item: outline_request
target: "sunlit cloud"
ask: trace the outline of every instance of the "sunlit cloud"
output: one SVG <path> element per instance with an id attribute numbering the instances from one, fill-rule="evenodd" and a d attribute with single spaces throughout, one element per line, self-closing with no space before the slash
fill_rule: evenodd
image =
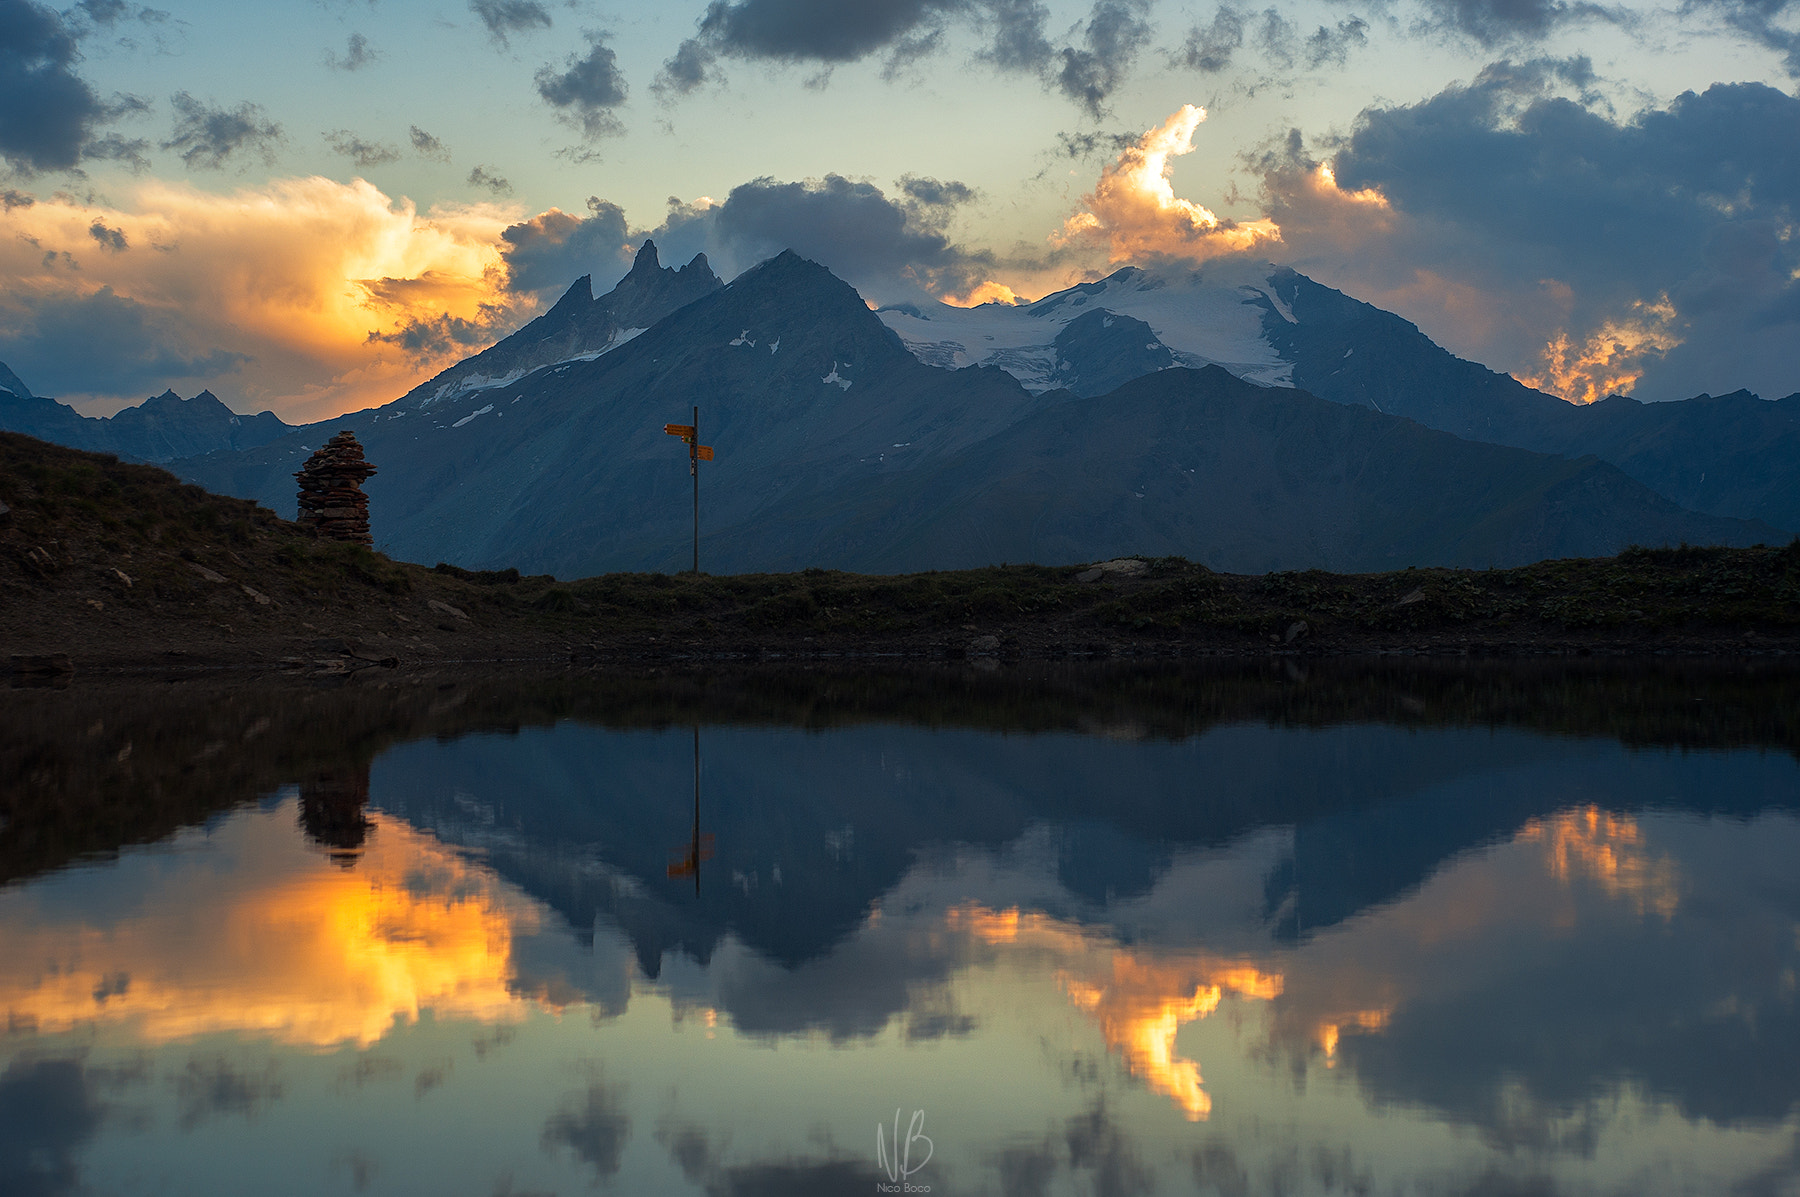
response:
<path id="1" fill-rule="evenodd" d="M 1606 321 L 1579 344 L 1573 342 L 1567 329 L 1559 330 L 1543 349 L 1541 372 L 1519 376 L 1522 383 L 1580 404 L 1589 404 L 1615 394 L 1629 394 L 1651 362 L 1660 359 L 1683 342 L 1673 330 L 1678 314 L 1666 295 L 1651 303 L 1634 302 L 1629 315 Z"/>
<path id="2" fill-rule="evenodd" d="M 1212 1099 L 1205 1090 L 1198 1062 L 1176 1054 L 1175 1039 L 1182 1026 L 1216 1012 L 1226 994 L 1267 1002 L 1280 997 L 1285 982 L 1279 973 L 1263 971 L 1248 961 L 1225 959 L 1203 952 L 1157 953 L 1153 948 L 1140 952 L 1116 946 L 1101 936 L 1047 915 L 1010 908 L 998 910 L 970 902 L 947 911 L 947 924 L 991 946 L 1048 957 L 1056 963 L 1058 983 L 1072 1005 L 1094 1019 L 1107 1046 L 1150 1091 L 1172 1100 L 1190 1121 L 1206 1120 L 1212 1111 Z"/>
<path id="3" fill-rule="evenodd" d="M 425 1014 L 487 1022 L 521 1020 L 530 1006 L 511 988 L 513 939 L 538 929 L 539 909 L 406 824 L 377 815 L 368 846 L 350 869 L 298 847 L 289 805 L 276 816 L 237 822 L 217 849 L 234 854 L 244 866 L 226 876 L 207 871 L 162 873 L 141 913 L 119 921 L 92 921 L 39 911 L 30 918 L 9 920 L 0 938 L 0 1010 L 9 1025 L 51 1035 L 92 1027 L 118 1027 L 140 1043 L 159 1044 L 226 1032 L 317 1048 L 351 1044 L 364 1048 Z"/>
<path id="4" fill-rule="evenodd" d="M 1103 246 L 1111 262 L 1139 262 L 1166 256 L 1199 261 L 1281 240 L 1281 229 L 1270 219 L 1241 222 L 1223 220 L 1207 208 L 1174 194 L 1171 178 L 1173 158 L 1194 151 L 1193 135 L 1206 116 L 1205 110 L 1188 103 L 1122 153 L 1104 169 L 1094 191 L 1083 197 L 1082 210 L 1069 217 L 1052 241 L 1061 246 L 1085 243 Z"/>
<path id="5" fill-rule="evenodd" d="M 511 205 L 442 206 L 423 213 L 360 179 L 347 184 L 310 176 L 217 194 L 166 181 L 146 182 L 116 209 L 58 194 L 0 215 L 0 268 L 9 284 L 0 303 L 0 355 L 38 392 L 103 408 L 133 402 L 187 378 L 220 386 L 221 397 L 241 409 L 272 408 L 289 420 L 316 418 L 392 400 L 469 348 L 455 345 L 432 353 L 394 343 L 409 328 L 458 320 L 501 335 L 538 304 L 509 290 L 499 234 L 520 215 Z M 117 339 L 93 324 L 95 304 L 111 312 L 129 335 Z"/>

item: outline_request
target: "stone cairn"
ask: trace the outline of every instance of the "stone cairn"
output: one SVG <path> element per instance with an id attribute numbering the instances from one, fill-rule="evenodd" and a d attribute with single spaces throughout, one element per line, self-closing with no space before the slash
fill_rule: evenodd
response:
<path id="1" fill-rule="evenodd" d="M 360 489 L 362 481 L 378 471 L 364 459 L 362 448 L 352 431 L 344 430 L 332 437 L 309 458 L 302 470 L 294 475 L 299 484 L 297 523 L 324 538 L 371 545 L 366 497 Z"/>

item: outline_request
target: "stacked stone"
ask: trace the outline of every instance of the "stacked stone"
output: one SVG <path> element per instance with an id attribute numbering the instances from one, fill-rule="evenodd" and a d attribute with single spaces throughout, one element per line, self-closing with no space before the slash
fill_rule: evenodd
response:
<path id="1" fill-rule="evenodd" d="M 294 476 L 299 482 L 298 523 L 325 538 L 372 545 L 367 510 L 367 499 L 360 489 L 362 481 L 378 471 L 364 459 L 362 448 L 352 432 L 345 430 L 330 438 Z"/>

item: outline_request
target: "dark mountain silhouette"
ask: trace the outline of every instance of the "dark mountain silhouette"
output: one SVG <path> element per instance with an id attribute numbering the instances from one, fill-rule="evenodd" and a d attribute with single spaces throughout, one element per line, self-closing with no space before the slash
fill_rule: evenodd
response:
<path id="1" fill-rule="evenodd" d="M 1800 393 L 1768 402 L 1745 390 L 1719 397 L 1703 395 L 1680 402 L 1644 403 L 1616 396 L 1584 408 L 1534 390 L 1512 378 L 1450 354 L 1401 317 L 1352 298 L 1292 271 L 1279 271 L 1270 282 L 1295 319 L 1289 321 L 1272 302 L 1263 301 L 1265 334 L 1283 356 L 1294 363 L 1293 385 L 1325 398 L 1407 417 L 1466 438 L 1574 457 L 1593 454 L 1678 504 L 1697 511 L 1763 521 L 1790 532 L 1800 531 Z"/>
<path id="2" fill-rule="evenodd" d="M 157 463 L 202 455 L 224 449 L 248 449 L 263 445 L 290 431 L 290 427 L 268 410 L 253 416 L 238 416 L 208 390 L 184 401 L 171 390 L 108 418 L 88 417 L 53 399 L 33 395 L 13 372 L 0 363 L 0 430 L 19 432 L 73 448 L 113 453 L 123 458 Z"/>
<path id="3" fill-rule="evenodd" d="M 662 432 L 700 406 L 701 439 L 719 450 L 702 477 L 702 567 L 725 573 L 819 566 L 885 572 L 1010 561 L 1081 562 L 1132 552 L 1185 555 L 1231 571 L 1313 567 L 1377 569 L 1417 564 L 1507 565 L 1553 556 L 1610 554 L 1630 543 L 1751 542 L 1784 538 L 1774 527 L 1688 514 L 1609 466 L 1466 442 L 1397 417 L 1242 382 L 1219 368 L 1163 370 L 1093 399 L 1058 390 L 1032 395 L 1000 368 L 938 369 L 919 362 L 853 289 L 816 264 L 784 252 L 601 355 L 552 364 L 511 382 L 416 405 L 405 401 L 302 429 L 258 450 L 184 463 L 179 472 L 205 485 L 292 511 L 292 472 L 325 434 L 350 427 L 381 471 L 368 485 L 375 543 L 404 558 L 578 576 L 614 569 L 679 569 L 689 554 L 691 485 L 681 447 Z M 1102 319 L 1071 322 L 1069 341 L 1106 341 L 1113 331 L 1148 353 L 1141 328 Z"/>

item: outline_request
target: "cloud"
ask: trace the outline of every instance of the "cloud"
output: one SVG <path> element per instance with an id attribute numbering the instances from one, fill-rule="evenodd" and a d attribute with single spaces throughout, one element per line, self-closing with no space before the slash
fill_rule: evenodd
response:
<path id="1" fill-rule="evenodd" d="M 1097 118 L 1105 114 L 1104 103 L 1150 38 L 1151 30 L 1148 20 L 1149 0 L 1097 0 L 1082 37 L 1083 47 L 1066 47 L 1059 52 L 1060 65 L 1055 74 L 1057 86 L 1063 94 L 1080 103 Z"/>
<path id="2" fill-rule="evenodd" d="M 1491 48 L 1504 43 L 1541 41 L 1563 26 L 1582 22 L 1601 22 L 1625 25 L 1633 23 L 1634 17 L 1628 9 L 1585 2 L 1571 3 L 1567 0 L 1427 0 L 1427 8 L 1437 26 L 1467 36 L 1483 47 Z"/>
<path id="3" fill-rule="evenodd" d="M 1058 48 L 1044 33 L 1050 10 L 1039 0 L 867 0 L 852 4 L 821 4 L 814 0 L 712 0 L 699 20 L 695 36 L 682 42 L 658 75 L 653 89 L 666 100 L 691 93 L 715 76 L 721 58 L 829 68 L 882 55 L 887 76 L 945 46 L 948 32 L 959 24 L 978 31 L 989 42 L 976 57 L 1004 71 L 1037 75 L 1045 86 L 1073 99 L 1097 116 L 1150 38 L 1149 0 L 1096 0 L 1086 21 L 1071 30 L 1069 43 Z"/>
<path id="4" fill-rule="evenodd" d="M 208 106 L 184 91 L 171 96 L 171 103 L 178 115 L 171 139 L 160 144 L 164 150 L 177 150 L 189 169 L 221 170 L 228 159 L 240 152 L 259 154 L 267 164 L 274 161 L 274 147 L 285 138 L 279 124 L 265 120 L 262 107 L 246 101 L 233 109 Z"/>
<path id="5" fill-rule="evenodd" d="M 507 267 L 509 285 L 515 292 L 559 294 L 583 274 L 592 274 L 610 282 L 629 265 L 630 235 L 622 208 L 593 196 L 588 201 L 589 215 L 584 218 L 554 209 L 508 227 L 501 234 L 501 255 Z"/>
<path id="6" fill-rule="evenodd" d="M 102 249 L 111 252 L 122 252 L 128 248 L 128 242 L 123 230 L 109 227 L 98 217 L 89 227 L 89 233 Z"/>
<path id="7" fill-rule="evenodd" d="M 328 51 L 325 56 L 326 65 L 332 69 L 351 72 L 361 69 L 374 63 L 382 55 L 371 48 L 365 36 L 360 33 L 353 32 L 349 35 L 346 51 L 341 57 Z"/>
<path id="8" fill-rule="evenodd" d="M 469 9 L 481 19 L 491 38 L 502 47 L 508 46 L 510 36 L 540 28 L 551 28 L 552 22 L 549 12 L 535 0 L 470 0 Z"/>
<path id="9" fill-rule="evenodd" d="M 1281 239 L 1280 229 L 1267 219 L 1244 223 L 1221 219 L 1209 209 L 1173 194 L 1171 158 L 1193 151 L 1192 136 L 1207 114 L 1195 105 L 1185 105 L 1157 128 L 1149 131 L 1104 169 L 1094 191 L 1083 197 L 1081 210 L 1069 218 L 1055 240 L 1060 245 L 1086 244 L 1104 249 L 1110 262 L 1143 262 L 1164 257 L 1200 261 Z"/>
<path id="10" fill-rule="evenodd" d="M 35 1059 L 15 1058 L 0 1075 L 0 1190 L 23 1197 L 43 1197 L 80 1191 L 79 1160 L 82 1151 L 102 1123 L 104 1110 L 80 1061 L 71 1059 Z"/>
<path id="11" fill-rule="evenodd" d="M 396 161 L 401 157 L 399 151 L 391 146 L 367 141 L 347 130 L 340 129 L 322 135 L 333 151 L 351 159 L 359 169 L 367 169 Z"/>
<path id="12" fill-rule="evenodd" d="M 163 182 L 140 185 L 120 207 L 88 205 L 64 194 L 11 208 L 0 218 L 0 274 L 9 280 L 0 300 L 0 359 L 31 377 L 35 389 L 73 401 L 108 405 L 137 400 L 177 383 L 209 385 L 239 408 L 272 407 L 289 419 L 312 418 L 388 401 L 463 352 L 470 336 L 496 338 L 536 311 L 536 300 L 507 290 L 500 235 L 518 213 L 489 205 L 441 208 L 425 214 L 360 180 L 347 184 L 318 177 L 282 180 L 221 195 Z M 128 246 L 127 253 L 101 247 L 95 225 Z"/>
<path id="13" fill-rule="evenodd" d="M 448 162 L 450 158 L 449 151 L 439 138 L 415 125 L 410 125 L 409 130 L 409 137 L 414 150 L 422 157 Z"/>
<path id="14" fill-rule="evenodd" d="M 482 165 L 478 164 L 469 171 L 466 181 L 469 185 L 485 189 L 497 196 L 510 195 L 513 189 L 509 180 L 502 176 L 490 172 Z"/>
<path id="15" fill-rule="evenodd" d="M 1229 67 L 1237 51 L 1245 44 L 1245 14 L 1230 6 L 1219 6 L 1207 27 L 1195 25 L 1189 32 L 1181 52 L 1176 55 L 1176 60 L 1190 69 L 1208 73 L 1218 73 Z"/>
<path id="16" fill-rule="evenodd" d="M 615 51 L 605 45 L 602 35 L 588 34 L 589 50 L 585 56 L 571 55 L 561 73 L 547 65 L 536 72 L 535 81 L 540 97 L 558 111 L 558 115 L 578 129 L 590 140 L 619 133 L 622 127 L 612 110 L 623 104 L 627 97 L 626 84 L 617 66 Z"/>
<path id="17" fill-rule="evenodd" d="M 114 159 L 141 165 L 146 142 L 100 133 L 101 126 L 121 116 L 145 110 L 143 101 L 123 96 L 106 103 L 73 69 L 79 57 L 76 35 L 58 14 L 29 0 L 0 0 L 0 159 L 21 174 L 76 169 L 86 158 Z"/>
<path id="18" fill-rule="evenodd" d="M 1775 398 L 1797 389 L 1791 347 L 1800 336 L 1800 254 L 1781 230 L 1793 228 L 1800 209 L 1800 99 L 1761 84 L 1720 84 L 1622 119 L 1595 111 L 1583 94 L 1593 80 L 1591 65 L 1579 59 L 1492 64 L 1475 78 L 1416 104 L 1366 110 L 1329 164 L 1311 162 L 1296 141 L 1263 160 L 1266 200 L 1297 264 L 1330 263 L 1329 274 L 1353 293 L 1416 318 L 1454 350 L 1581 397 L 1617 389 L 1661 399 L 1747 387 Z"/>
<path id="19" fill-rule="evenodd" d="M 1683 14 L 1722 18 L 1728 26 L 1755 43 L 1782 54 L 1789 75 L 1800 76 L 1800 32 L 1777 24 L 1779 19 L 1800 10 L 1795 0 L 1689 0 L 1680 7 Z"/>
<path id="20" fill-rule="evenodd" d="M 580 1160 L 593 1168 L 597 1182 L 612 1176 L 620 1171 L 623 1149 L 630 1136 L 630 1117 L 625 1113 L 621 1091 L 600 1083 L 593 1083 L 582 1093 L 565 1102 L 562 1109 L 547 1120 L 540 1137 L 545 1151 L 566 1147 Z"/>

